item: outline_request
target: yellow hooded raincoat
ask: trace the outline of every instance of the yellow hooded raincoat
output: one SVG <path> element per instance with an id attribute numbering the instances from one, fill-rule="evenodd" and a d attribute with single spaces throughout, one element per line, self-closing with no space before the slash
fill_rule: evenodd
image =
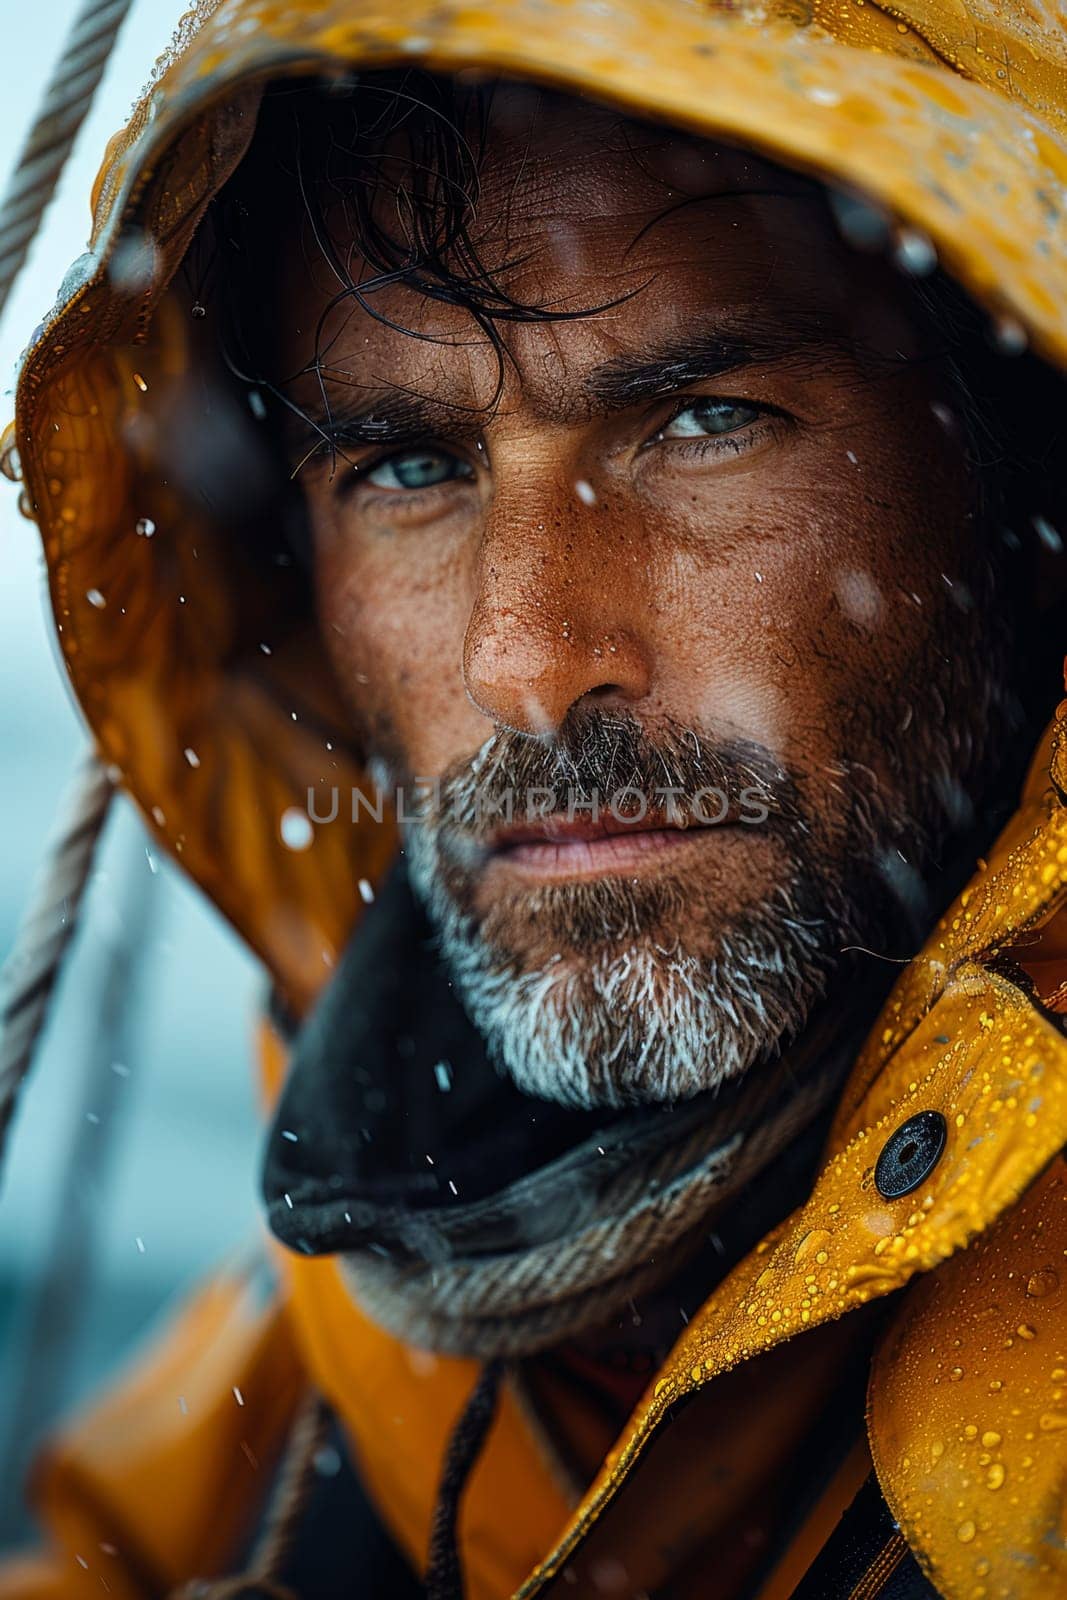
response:
<path id="1" fill-rule="evenodd" d="M 183 374 L 210 357 L 179 265 L 209 201 L 243 157 L 267 80 L 420 63 L 442 72 L 471 68 L 577 91 L 645 116 L 724 138 L 860 192 L 933 240 L 940 260 L 977 300 L 1051 362 L 1067 366 L 1067 21 L 1041 0 L 390 0 L 206 0 L 186 18 L 127 129 L 112 142 L 95 192 L 93 238 L 24 359 L 15 427 L 25 494 L 44 541 L 58 640 L 93 737 L 155 834 L 256 951 L 295 1016 L 307 1010 L 359 917 L 358 879 L 379 880 L 395 849 L 389 826 L 317 830 L 308 850 L 286 849 L 278 820 L 316 785 L 358 783 L 342 739 L 328 755 L 321 730 L 340 721 L 315 639 L 296 630 L 265 657 L 261 619 L 278 617 L 269 582 L 210 512 L 159 471 L 155 442 L 181 406 Z M 872 1465 L 893 1523 L 876 1557 L 832 1594 L 886 1597 L 906 1553 L 947 1600 L 1042 1600 L 1067 1593 L 1067 1225 L 1062 1149 L 1067 1139 L 1067 1042 L 1053 1014 L 999 973 L 994 957 L 1019 946 L 1039 996 L 1053 997 L 1067 961 L 1067 748 L 1057 722 L 1013 822 L 897 984 L 849 1079 L 810 1199 L 740 1262 L 694 1318 L 578 1505 L 552 1471 L 517 1397 L 507 1392 L 461 1504 L 459 1544 L 472 1600 L 574 1594 L 742 1595 L 766 1530 L 741 1535 L 752 1498 L 773 1509 L 775 1467 L 832 1398 L 843 1333 L 866 1304 L 896 1295 L 870 1369 L 865 1440 L 796 1526 L 779 1516 L 759 1600 L 792 1596 Z M 478 1375 L 472 1362 L 420 1357 L 364 1320 L 343 1288 L 333 1259 L 284 1259 L 280 1295 L 265 1311 L 225 1276 L 207 1286 L 133 1372 L 45 1450 L 32 1488 L 52 1545 L 3 1569 L 0 1594 L 26 1600 L 96 1594 L 144 1600 L 236 1562 L 303 1388 L 314 1384 L 334 1407 L 382 1523 L 416 1570 L 425 1562 L 442 1453 Z M 926 1182 L 900 1200 L 883 1200 L 870 1180 L 879 1153 L 898 1126 L 927 1109 L 945 1116 L 948 1144 Z M 267 1091 L 279 1082 L 285 1049 L 264 1027 Z"/>

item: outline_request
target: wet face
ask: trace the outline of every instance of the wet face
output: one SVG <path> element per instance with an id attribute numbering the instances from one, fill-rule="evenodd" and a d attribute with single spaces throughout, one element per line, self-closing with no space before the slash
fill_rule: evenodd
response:
<path id="1" fill-rule="evenodd" d="M 323 382 L 306 375 L 290 391 L 339 445 L 302 465 L 321 632 L 350 705 L 356 737 L 394 781 L 439 780 L 439 801 L 407 837 L 413 879 L 438 925 L 462 995 L 505 1069 L 533 1093 L 594 1104 L 689 1095 L 764 1061 L 803 1026 L 850 942 L 898 952 L 929 910 L 923 896 L 935 856 L 974 790 L 998 722 L 991 583 L 961 446 L 906 283 L 887 266 L 844 245 L 816 188 L 743 155 L 516 92 L 496 95 L 472 236 L 480 257 L 514 300 L 567 316 L 495 322 L 504 360 L 468 313 L 397 284 L 328 308 L 338 284 L 306 238 L 287 268 L 285 363 L 294 372 L 321 356 Z M 341 208 L 330 224 L 343 247 Z"/>

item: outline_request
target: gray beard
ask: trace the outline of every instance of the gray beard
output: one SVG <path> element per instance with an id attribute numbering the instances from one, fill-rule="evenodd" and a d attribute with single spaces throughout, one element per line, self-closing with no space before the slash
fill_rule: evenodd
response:
<path id="1" fill-rule="evenodd" d="M 783 1040 L 798 1034 L 825 989 L 831 968 L 828 924 L 796 915 L 784 888 L 771 901 L 750 907 L 743 922 L 722 933 L 709 957 L 685 950 L 677 939 L 666 945 L 638 933 L 585 953 L 556 955 L 532 969 L 514 966 L 484 938 L 476 922 L 460 910 L 444 883 L 431 829 L 415 823 L 406 841 L 411 881 L 437 931 L 440 951 L 462 1002 L 497 1065 L 525 1094 L 584 1108 L 683 1100 L 726 1083 L 777 1052 Z"/>
<path id="2" fill-rule="evenodd" d="M 802 782 L 763 765 L 773 795 L 772 822 L 786 848 L 777 887 L 725 918 L 710 891 L 700 905 L 700 885 L 670 879 L 654 888 L 613 880 L 532 890 L 523 915 L 526 926 L 559 931 L 556 949 L 535 959 L 518 956 L 491 917 L 477 916 L 440 819 L 432 815 L 408 823 L 405 842 L 412 886 L 425 907 L 459 996 L 500 1070 L 528 1095 L 586 1108 L 679 1101 L 720 1086 L 775 1057 L 803 1031 L 851 945 L 900 957 L 915 948 L 932 915 L 927 885 L 944 844 L 970 826 L 995 777 L 1017 713 L 1009 691 L 1010 641 L 996 610 L 976 604 L 946 661 L 933 630 L 931 659 L 917 661 L 907 703 L 921 709 L 891 727 L 862 725 L 873 714 L 863 707 L 849 734 L 861 748 L 875 737 L 893 776 L 888 796 L 863 762 L 839 761 L 832 789 L 850 794 L 833 838 L 801 804 Z M 754 775 L 743 747 L 709 746 L 692 730 L 673 729 L 654 750 L 628 741 L 564 740 L 549 762 L 507 731 L 497 732 L 446 786 L 462 811 L 478 784 L 492 784 L 496 767 L 512 781 L 579 780 L 608 792 L 620 782 L 659 782 L 661 766 L 690 794 L 702 782 L 747 783 Z M 683 925 L 697 929 L 701 948 L 688 948 L 668 931 Z"/>

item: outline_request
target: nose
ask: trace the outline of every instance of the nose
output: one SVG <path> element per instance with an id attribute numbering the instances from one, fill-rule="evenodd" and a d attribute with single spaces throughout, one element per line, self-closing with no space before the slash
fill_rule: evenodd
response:
<path id="1" fill-rule="evenodd" d="M 495 724 L 529 734 L 556 732 L 569 711 L 585 700 L 616 706 L 637 704 L 649 694 L 652 680 L 652 651 L 646 628 L 647 608 L 641 582 L 643 572 L 627 545 L 615 511 L 606 504 L 589 506 L 576 494 L 572 483 L 509 489 L 498 482 L 487 517 L 477 565 L 475 597 L 464 641 L 465 688 L 474 705 Z"/>

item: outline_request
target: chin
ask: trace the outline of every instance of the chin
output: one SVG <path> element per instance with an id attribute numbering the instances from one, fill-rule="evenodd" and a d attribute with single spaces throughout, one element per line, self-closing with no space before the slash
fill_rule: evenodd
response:
<path id="1" fill-rule="evenodd" d="M 828 968 L 815 924 L 784 925 L 780 908 L 767 906 L 740 925 L 718 932 L 711 952 L 694 951 L 674 936 L 668 944 L 644 932 L 640 939 L 602 938 L 593 950 L 557 947 L 539 961 L 500 951 L 459 919 L 441 924 L 441 949 L 461 999 L 499 1067 L 522 1091 L 534 1097 L 585 1108 L 678 1102 L 722 1086 L 778 1052 L 802 1027 L 825 990 Z"/>

